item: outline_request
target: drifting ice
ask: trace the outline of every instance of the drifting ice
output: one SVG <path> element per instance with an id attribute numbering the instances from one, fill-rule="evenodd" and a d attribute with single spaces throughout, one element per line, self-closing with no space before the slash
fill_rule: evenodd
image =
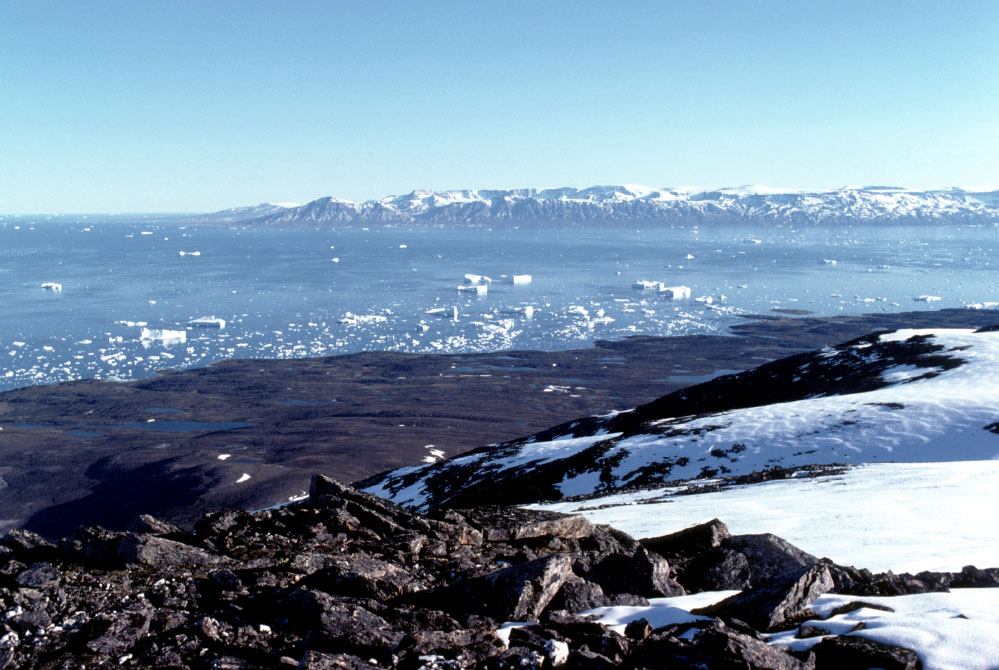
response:
<path id="1" fill-rule="evenodd" d="M 474 285 L 484 284 L 488 284 L 492 281 L 490 277 L 486 276 L 479 275 L 473 274 L 465 274 L 464 276 L 466 283 Z"/>
<path id="2" fill-rule="evenodd" d="M 925 295 L 921 295 L 913 298 L 914 301 L 919 302 L 923 302 L 928 303 L 942 300 L 940 296 Z"/>
<path id="3" fill-rule="evenodd" d="M 519 275 L 512 275 L 512 284 L 530 284 L 532 281 L 532 276 L 528 274 L 523 274 Z"/>
<path id="4" fill-rule="evenodd" d="M 367 325 L 378 323 L 382 323 L 387 321 L 387 317 L 380 315 L 371 314 L 367 315 L 357 315 L 350 312 L 346 312 L 343 317 L 338 320 L 338 323 L 352 326 Z"/>
<path id="5" fill-rule="evenodd" d="M 488 284 L 482 283 L 483 284 L 461 285 L 457 287 L 459 291 L 474 291 L 476 294 L 481 295 L 488 293 Z"/>
<path id="6" fill-rule="evenodd" d="M 651 290 L 656 288 L 661 285 L 660 282 L 651 281 L 645 280 L 638 280 L 632 284 L 633 288 L 643 290 Z"/>
<path id="7" fill-rule="evenodd" d="M 44 282 L 39 286 L 43 289 L 55 292 L 62 292 L 62 284 L 53 282 Z"/>

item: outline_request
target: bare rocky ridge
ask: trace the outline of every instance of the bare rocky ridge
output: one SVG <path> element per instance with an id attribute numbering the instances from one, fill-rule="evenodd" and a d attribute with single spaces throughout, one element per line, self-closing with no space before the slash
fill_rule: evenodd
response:
<path id="1" fill-rule="evenodd" d="M 252 514 L 234 509 L 207 514 L 190 532 L 145 515 L 123 532 L 87 526 L 54 544 L 28 531 L 14 530 L 0 541 L 0 668 L 371 668 L 514 668 L 683 667 L 795 669 L 865 667 L 920 667 L 912 651 L 847 638 L 826 640 L 811 652 L 796 655 L 764 641 L 761 633 L 814 617 L 807 605 L 821 593 L 908 593 L 962 586 L 999 586 L 999 569 L 913 575 L 873 575 L 812 557 L 773 536 L 732 536 L 719 520 L 675 535 L 639 542 L 609 527 L 594 525 L 579 517 L 493 506 L 420 515 L 322 476 L 314 476 L 308 500 Z M 648 598 L 735 584 L 743 584 L 742 594 L 714 606 L 697 621 L 658 628 L 637 620 L 621 636 L 577 613 L 608 604 L 645 604 Z M 511 619 L 534 624 L 509 631 L 508 645 L 495 634 L 502 623 Z"/>

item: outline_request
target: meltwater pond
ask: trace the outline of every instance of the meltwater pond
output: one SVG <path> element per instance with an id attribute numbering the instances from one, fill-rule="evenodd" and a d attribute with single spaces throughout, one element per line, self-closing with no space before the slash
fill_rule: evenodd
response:
<path id="1" fill-rule="evenodd" d="M 517 227 L 426 229 L 269 230 L 185 227 L 159 223 L 98 222 L 0 217 L 0 389 L 83 378 L 135 379 L 162 369 L 188 368 L 227 358 L 288 358 L 372 350 L 419 352 L 477 352 L 510 349 L 564 349 L 627 336 L 720 333 L 741 314 L 780 310 L 821 315 L 939 308 L 999 302 L 999 285 L 995 281 L 999 229 L 993 225 L 771 227 L 767 226 L 696 227 L 661 224 L 545 228 Z M 672 300 L 658 291 L 632 288 L 641 280 L 691 288 L 691 297 Z M 492 278 L 486 290 L 459 290 L 467 273 Z"/>

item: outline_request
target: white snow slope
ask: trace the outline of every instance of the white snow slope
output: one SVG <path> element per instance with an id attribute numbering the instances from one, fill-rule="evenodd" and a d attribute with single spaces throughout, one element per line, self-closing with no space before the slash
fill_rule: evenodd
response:
<path id="1" fill-rule="evenodd" d="M 400 469 L 364 482 L 366 490 L 411 507 L 424 508 L 458 498 L 525 503 L 653 485 L 673 480 L 745 474 L 777 466 L 787 467 L 811 464 L 990 460 L 999 457 L 999 333 L 967 330 L 902 331 L 878 334 L 832 348 L 791 358 L 683 390 L 630 412 L 576 422 L 521 441 L 479 450 L 442 463 Z M 773 391 L 791 395 L 790 401 L 750 406 Z M 692 415 L 655 414 L 679 407 Z M 520 498 L 502 499 L 519 487 L 525 489 Z M 698 410 L 713 401 L 721 410 Z"/>

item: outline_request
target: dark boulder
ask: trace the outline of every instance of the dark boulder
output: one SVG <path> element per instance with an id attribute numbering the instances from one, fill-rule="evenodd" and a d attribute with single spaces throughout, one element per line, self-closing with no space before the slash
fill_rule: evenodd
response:
<path id="1" fill-rule="evenodd" d="M 672 561 L 677 559 L 690 558 L 719 546 L 730 534 L 726 525 L 718 519 L 714 519 L 705 523 L 699 524 L 668 535 L 654 537 L 640 540 L 641 544 L 647 549 L 656 553 Z"/>
<path id="2" fill-rule="evenodd" d="M 450 611 L 488 613 L 496 619 L 518 621 L 537 621 L 565 583 L 575 578 L 570 556 L 557 554 L 503 569 L 481 577 L 474 578 L 450 588 L 445 592 L 431 594 L 431 601 L 443 596 L 441 603 Z"/>
<path id="3" fill-rule="evenodd" d="M 368 661 L 349 654 L 329 654 L 312 651 L 308 651 L 297 665 L 298 670 L 371 670 L 372 666 Z"/>
<path id="4" fill-rule="evenodd" d="M 39 589 L 49 588 L 58 586 L 61 580 L 61 575 L 58 569 L 49 563 L 43 562 L 32 564 L 27 570 L 25 570 L 16 576 L 16 581 L 19 585 Z"/>
<path id="5" fill-rule="evenodd" d="M 914 576 L 906 573 L 896 574 L 891 572 L 881 573 L 872 573 L 868 570 L 830 564 L 829 568 L 837 593 L 853 595 L 880 596 L 889 596 L 948 591 L 952 576 L 948 573 L 933 573 L 927 572 Z"/>
<path id="6" fill-rule="evenodd" d="M 879 668 L 885 670 L 920 670 L 922 665 L 916 653 L 910 649 L 885 645 L 878 642 L 854 635 L 827 637 L 812 648 L 816 658 L 816 670 L 854 670 L 858 668 Z"/>
<path id="7" fill-rule="evenodd" d="M 178 539 L 189 535 L 177 526 L 167 521 L 161 520 L 147 514 L 143 514 L 138 517 L 130 524 L 126 530 L 135 533 L 153 535 L 161 537 L 169 537 L 172 539 Z"/>
<path id="8" fill-rule="evenodd" d="M 74 559 L 90 565 L 107 567 L 120 565 L 124 563 L 118 552 L 124 533 L 113 531 L 97 526 L 85 526 L 77 529 L 72 536 L 65 538 L 61 543 L 63 552 Z"/>
<path id="9" fill-rule="evenodd" d="M 13 555 L 17 560 L 28 564 L 36 562 L 53 560 L 59 553 L 56 545 L 37 534 L 31 531 L 23 529 L 11 529 L 0 541 L 0 545 L 6 546 L 13 551 Z"/>
<path id="10" fill-rule="evenodd" d="M 727 548 L 738 552 L 745 556 L 751 569 L 750 586 L 763 583 L 794 569 L 808 567 L 817 564 L 819 559 L 799 549 L 787 541 L 772 534 L 766 533 L 753 535 L 737 535 L 726 539 L 722 544 Z"/>
<path id="11" fill-rule="evenodd" d="M 413 578 L 406 570 L 386 561 L 363 554 L 330 556 L 327 566 L 316 572 L 309 578 L 308 583 L 316 588 L 331 594 L 388 600 L 404 593 Z"/>
<path id="12" fill-rule="evenodd" d="M 548 540 L 555 538 L 562 540 L 588 538 L 594 534 L 594 525 L 580 515 L 567 515 L 554 512 L 525 510 L 519 508 L 487 506 L 482 508 L 460 511 L 472 524 L 482 529 L 484 540 L 491 542 L 519 542 L 542 539 Z"/>
<path id="13" fill-rule="evenodd" d="M 295 619 L 301 622 L 312 646 L 323 651 L 358 653 L 366 655 L 381 652 L 386 652 L 399 643 L 404 635 L 381 616 L 354 602 L 339 600 L 324 592 L 312 589 L 302 589 L 293 594 L 288 603 L 288 611 L 295 614 Z"/>
<path id="14" fill-rule="evenodd" d="M 139 640 L 143 638 L 149 633 L 150 626 L 155 610 L 147 606 L 138 608 L 112 614 L 102 614 L 97 618 L 106 622 L 107 626 L 102 634 L 86 643 L 87 649 L 96 654 L 114 657 L 122 655 Z"/>
<path id="15" fill-rule="evenodd" d="M 758 638 L 735 629 L 718 620 L 714 620 L 705 626 L 697 628 L 691 639 L 681 639 L 660 631 L 653 632 L 638 648 L 630 659 L 634 667 L 657 668 L 708 668 L 715 670 L 814 670 L 814 665 L 810 659 L 802 660 L 789 653 L 785 649 L 770 645 Z"/>
<path id="16" fill-rule="evenodd" d="M 723 547 L 715 547 L 685 562 L 673 563 L 677 570 L 676 579 L 687 591 L 694 592 L 725 590 L 742 590 L 750 584 L 752 572 L 748 559 L 742 553 Z"/>

